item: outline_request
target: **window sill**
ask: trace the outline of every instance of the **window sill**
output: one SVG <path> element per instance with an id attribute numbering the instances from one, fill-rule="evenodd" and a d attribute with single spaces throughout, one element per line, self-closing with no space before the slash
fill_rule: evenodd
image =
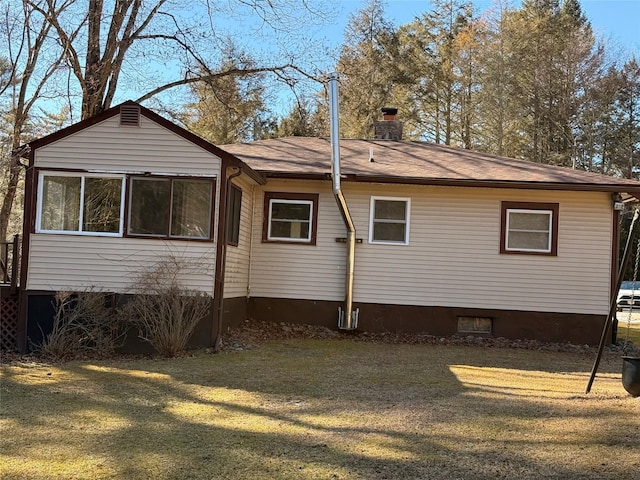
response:
<path id="1" fill-rule="evenodd" d="M 278 244 L 297 245 L 315 246 L 317 242 L 313 241 L 306 241 L 308 240 L 302 241 L 291 240 L 279 239 L 263 239 L 262 242 L 263 243 Z"/>
<path id="2" fill-rule="evenodd" d="M 58 231 L 40 230 L 36 230 L 33 234 L 52 235 L 63 235 L 72 236 L 95 237 L 103 237 L 122 238 L 124 234 L 120 233 L 96 232 L 65 231 Z"/>
<path id="3" fill-rule="evenodd" d="M 207 238 L 195 237 L 191 238 L 183 237 L 172 237 L 164 236 L 146 235 L 126 234 L 123 238 L 147 239 L 151 240 L 168 241 L 176 241 L 199 242 L 207 242 L 211 243 L 213 240 L 213 238 Z"/>

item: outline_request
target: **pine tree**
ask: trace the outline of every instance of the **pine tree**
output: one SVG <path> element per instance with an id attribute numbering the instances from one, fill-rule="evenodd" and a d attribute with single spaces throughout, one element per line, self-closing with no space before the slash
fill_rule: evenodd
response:
<path id="1" fill-rule="evenodd" d="M 470 86 L 475 82 L 470 75 L 469 67 L 474 55 L 469 47 L 473 44 L 473 29 L 469 27 L 473 19 L 471 3 L 454 0 L 434 0 L 434 9 L 403 28 L 403 37 L 410 42 L 411 54 L 406 57 L 414 66 L 414 76 L 417 80 L 414 97 L 416 102 L 415 108 L 417 112 L 426 138 L 437 143 L 452 144 L 455 131 L 462 132 L 462 137 L 469 134 L 469 111 L 461 115 L 461 101 L 468 96 Z M 467 119 L 467 126 L 461 126 L 462 116 Z M 466 39 L 458 38 L 463 31 L 467 34 Z M 472 141 L 468 137 L 466 142 L 469 146 Z M 460 78 L 466 73 L 466 81 Z"/>
<path id="2" fill-rule="evenodd" d="M 228 76 L 224 76 L 192 85 L 192 90 L 198 101 L 187 106 L 182 117 L 183 122 L 188 129 L 215 144 L 221 145 L 254 140 L 254 136 L 258 131 L 260 136 L 264 135 L 264 123 L 266 110 L 263 97 L 264 89 L 258 76 L 240 78 Z M 229 60 L 224 69 L 233 68 L 233 60 Z"/>
<path id="3" fill-rule="evenodd" d="M 393 103 L 395 85 L 403 80 L 394 51 L 398 46 L 398 37 L 395 28 L 384 17 L 382 0 L 370 0 L 364 8 L 350 17 L 345 34 L 345 41 L 338 64 L 338 70 L 341 74 L 340 83 L 340 93 L 341 135 L 352 138 L 371 138 L 373 133 L 373 124 L 380 114 L 380 109 Z"/>

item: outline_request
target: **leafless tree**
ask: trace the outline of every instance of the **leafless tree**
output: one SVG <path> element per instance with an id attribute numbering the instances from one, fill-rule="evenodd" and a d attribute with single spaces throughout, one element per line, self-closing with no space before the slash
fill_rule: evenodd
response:
<path id="1" fill-rule="evenodd" d="M 124 88 L 135 93 L 131 97 L 142 102 L 185 86 L 229 76 L 246 77 L 266 72 L 286 85 L 294 86 L 303 78 L 314 78 L 313 72 L 301 67 L 300 58 L 292 49 L 304 52 L 307 65 L 313 64 L 312 53 L 321 49 L 304 50 L 304 35 L 293 39 L 294 31 L 305 32 L 312 24 L 327 22 L 327 10 L 321 2 L 302 0 L 236 0 L 225 2 L 201 0 L 22 0 L 3 4 L 0 47 L 8 50 L 9 81 L 0 83 L 0 101 L 11 114 L 7 139 L 12 154 L 3 173 L 7 187 L 2 196 L 0 211 L 0 240 L 6 236 L 9 215 L 13 206 L 21 175 L 18 147 L 31 138 L 27 131 L 36 105 L 61 106 L 60 98 L 64 98 L 72 121 L 77 103 L 81 104 L 81 118 L 88 118 L 108 109 Z M 267 29 L 271 32 L 270 56 L 260 52 L 260 62 L 245 56 L 226 68 L 223 61 L 230 39 L 224 26 L 241 21 L 243 28 L 233 39 L 234 44 L 242 38 L 254 47 L 267 44 L 260 35 Z M 48 133 L 41 130 L 35 136 Z"/>
<path id="2" fill-rule="evenodd" d="M 26 0 L 30 7 L 48 19 L 49 24 L 64 52 L 66 62 L 82 91 L 82 118 L 91 117 L 110 107 L 124 74 L 136 76 L 144 82 L 138 101 L 144 101 L 177 87 L 227 76 L 247 76 L 268 71 L 287 83 L 296 82 L 299 75 L 310 75 L 297 65 L 291 54 L 279 55 L 279 61 L 273 64 L 263 59 L 258 67 L 253 61 L 237 62 L 231 67 L 219 67 L 218 56 L 228 41 L 226 36 L 217 31 L 217 18 L 233 13 L 222 11 L 219 2 L 183 2 L 179 0 L 89 0 L 88 3 L 69 0 L 74 5 L 60 12 L 56 0 Z M 235 14 L 242 9 L 275 29 L 290 32 L 284 20 L 301 11 L 316 14 L 305 1 L 287 0 L 265 2 L 254 0 L 239 0 L 233 4 Z M 185 12 L 191 12 L 190 18 Z"/>
<path id="3" fill-rule="evenodd" d="M 0 13 L 2 17 L 0 25 L 1 43 L 7 51 L 5 81 L 0 84 L 0 94 L 1 104 L 6 113 L 0 133 L 2 146 L 2 162 L 0 169 L 2 176 L 3 193 L 0 208 L 0 241 L 6 238 L 11 213 L 23 170 L 19 160 L 22 153 L 19 148 L 23 143 L 39 133 L 30 122 L 32 111 L 37 100 L 53 95 L 52 91 L 46 89 L 48 82 L 56 73 L 62 64 L 64 58 L 62 49 L 46 49 L 51 30 L 51 26 L 45 17 L 30 8 L 28 2 L 23 1 L 17 9 L 7 4 Z M 60 15 L 73 0 L 68 0 L 53 8 L 51 12 Z"/>

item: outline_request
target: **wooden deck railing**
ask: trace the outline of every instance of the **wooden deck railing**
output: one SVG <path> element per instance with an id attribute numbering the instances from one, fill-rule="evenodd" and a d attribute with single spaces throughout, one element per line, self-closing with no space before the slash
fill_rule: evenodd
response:
<path id="1" fill-rule="evenodd" d="M 18 285 L 20 254 L 20 235 L 14 235 L 13 241 L 0 241 L 0 284 L 10 284 L 11 294 L 16 292 Z"/>

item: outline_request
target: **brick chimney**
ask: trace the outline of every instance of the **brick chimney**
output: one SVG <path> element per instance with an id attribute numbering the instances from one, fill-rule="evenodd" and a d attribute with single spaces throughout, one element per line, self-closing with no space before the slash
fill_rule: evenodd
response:
<path id="1" fill-rule="evenodd" d="M 386 107 L 381 109 L 383 114 L 383 120 L 374 122 L 374 139 L 391 140 L 397 141 L 402 140 L 403 124 L 401 121 L 396 120 L 397 110 L 399 109 L 395 108 Z"/>

